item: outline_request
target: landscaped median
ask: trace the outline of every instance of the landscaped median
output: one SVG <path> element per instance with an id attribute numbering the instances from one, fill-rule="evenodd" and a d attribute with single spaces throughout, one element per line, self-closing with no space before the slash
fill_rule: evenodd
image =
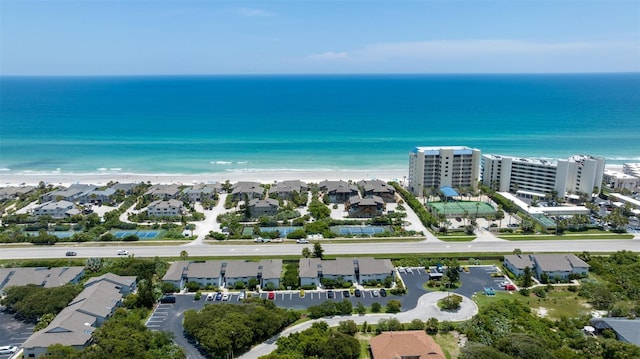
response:
<path id="1" fill-rule="evenodd" d="M 591 239 L 596 240 L 609 239 L 613 239 L 617 240 L 622 239 L 633 239 L 635 235 L 629 234 L 621 234 L 603 233 L 601 234 L 584 234 L 554 235 L 500 235 L 498 238 L 511 241 L 518 241 L 541 240 L 587 240 Z"/>

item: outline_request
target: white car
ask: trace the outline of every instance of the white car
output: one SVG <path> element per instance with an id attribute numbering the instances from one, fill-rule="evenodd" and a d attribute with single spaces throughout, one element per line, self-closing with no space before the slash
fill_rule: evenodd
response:
<path id="1" fill-rule="evenodd" d="M 296 243 L 303 244 L 308 244 L 309 242 L 309 240 L 305 239 L 298 239 L 297 238 Z"/>
<path id="2" fill-rule="evenodd" d="M 238 300 L 242 300 L 245 299 L 246 293 L 247 292 L 244 291 L 240 292 L 240 293 L 238 297 Z"/>
<path id="3" fill-rule="evenodd" d="M 127 255 L 129 254 L 127 250 L 126 250 L 120 249 L 122 250 L 118 250 L 117 254 L 120 255 Z"/>
<path id="4" fill-rule="evenodd" d="M 228 301 L 230 297 L 229 293 L 223 293 L 222 297 L 222 301 Z"/>
<path id="5" fill-rule="evenodd" d="M 378 297 L 379 295 L 379 291 L 377 290 L 373 290 L 372 292 L 372 296 L 374 297 Z"/>
<path id="6" fill-rule="evenodd" d="M 0 355 L 8 354 L 12 354 L 18 351 L 18 347 L 10 345 L 8 346 L 4 346 L 0 347 Z"/>

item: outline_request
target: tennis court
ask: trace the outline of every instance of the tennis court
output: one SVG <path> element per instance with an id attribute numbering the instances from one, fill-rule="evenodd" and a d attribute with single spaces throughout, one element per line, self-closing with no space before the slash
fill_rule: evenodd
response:
<path id="1" fill-rule="evenodd" d="M 299 229 L 303 229 L 303 227 L 299 226 L 290 226 L 288 227 L 284 226 L 282 227 L 260 227 L 260 231 L 263 233 L 271 233 L 277 231 L 279 231 L 281 237 L 285 237 L 290 233 L 294 231 Z"/>
<path id="2" fill-rule="evenodd" d="M 438 212 L 450 217 L 455 216 L 461 216 L 466 213 L 473 216 L 477 215 L 480 217 L 496 213 L 496 210 L 489 204 L 485 202 L 469 201 L 451 201 L 447 202 L 431 202 L 427 204 Z"/>
<path id="3" fill-rule="evenodd" d="M 372 236 L 378 233 L 382 233 L 386 231 L 391 231 L 391 228 L 386 226 L 334 226 L 330 229 L 335 233 L 341 235 L 367 235 Z"/>
<path id="4" fill-rule="evenodd" d="M 112 232 L 115 237 L 119 239 L 132 235 L 136 235 L 139 239 L 153 239 L 159 236 L 161 231 L 157 230 L 138 230 L 140 231 L 132 230 L 117 230 Z"/>
<path id="5" fill-rule="evenodd" d="M 46 233 L 51 234 L 59 238 L 68 238 L 74 235 L 77 232 L 71 231 L 53 231 L 52 232 L 48 232 Z M 36 231 L 25 231 L 25 233 L 29 236 L 38 236 L 40 232 Z"/>

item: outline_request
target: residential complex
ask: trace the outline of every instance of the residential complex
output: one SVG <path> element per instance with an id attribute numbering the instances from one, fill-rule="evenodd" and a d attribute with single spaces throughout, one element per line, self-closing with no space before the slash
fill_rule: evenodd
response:
<path id="1" fill-rule="evenodd" d="M 599 192 L 602 183 L 606 159 L 587 155 L 576 155 L 564 160 L 556 162 L 526 158 L 488 154 L 482 156 L 482 184 L 500 192 L 512 192 L 524 197 L 544 197 L 549 193 L 555 192 L 559 196 L 582 193 L 592 194 L 596 188 Z"/>
<path id="2" fill-rule="evenodd" d="M 124 277 L 108 273 L 99 277 L 92 278 L 84 284 L 84 290 L 72 300 L 70 304 L 58 314 L 54 320 L 45 328 L 32 334 L 23 345 L 24 353 L 23 358 L 37 358 L 45 355 L 49 346 L 56 344 L 60 344 L 81 350 L 91 343 L 93 332 L 112 316 L 116 309 L 121 306 L 123 297 L 136 290 L 136 277 Z"/>
<path id="3" fill-rule="evenodd" d="M 481 150 L 459 146 L 450 146 L 448 147 L 417 147 L 412 150 L 409 155 L 409 166 L 408 189 L 415 195 L 422 196 L 425 190 L 431 188 L 439 188 L 443 186 L 448 186 L 460 189 L 465 188 L 470 188 L 477 189 L 477 184 L 480 178 Z"/>
<path id="4" fill-rule="evenodd" d="M 508 255 L 504 256 L 504 266 L 516 275 L 522 275 L 526 267 L 530 268 L 538 280 L 544 272 L 549 278 L 569 279 L 571 275 L 587 275 L 590 266 L 585 262 L 573 254 L 539 254 L 535 255 Z"/>
<path id="5" fill-rule="evenodd" d="M 280 284 L 280 279 L 282 275 L 282 260 L 278 259 L 256 261 L 255 262 L 236 260 L 210 261 L 196 262 L 182 261 L 174 262 L 165 275 L 162 280 L 172 284 L 178 288 L 183 288 L 187 282 L 196 282 L 201 286 L 234 287 L 237 282 L 243 282 L 246 286 L 252 278 L 256 279 L 261 287 L 266 287 L 270 282 L 273 287 L 278 288 Z"/>

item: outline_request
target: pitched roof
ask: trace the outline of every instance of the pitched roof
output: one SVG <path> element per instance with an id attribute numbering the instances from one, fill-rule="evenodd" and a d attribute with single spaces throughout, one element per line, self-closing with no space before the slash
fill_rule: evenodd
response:
<path id="1" fill-rule="evenodd" d="M 249 201 L 249 206 L 251 207 L 266 208 L 275 207 L 279 207 L 279 203 L 278 200 L 277 200 L 269 198 L 265 199 L 253 199 Z"/>
<path id="2" fill-rule="evenodd" d="M 195 278 L 210 278 L 219 277 L 221 272 L 222 261 L 208 261 L 204 262 L 195 262 L 189 263 L 188 270 L 188 277 Z"/>
<path id="3" fill-rule="evenodd" d="M 610 328 L 615 331 L 619 339 L 640 346 L 640 319 L 614 318 L 606 317 L 604 318 L 596 318 L 591 320 L 591 324 L 599 329 Z"/>
<path id="4" fill-rule="evenodd" d="M 166 281 L 177 281 L 181 280 L 183 275 L 188 269 L 189 265 L 189 261 L 177 261 L 172 263 L 162 279 Z"/>
<path id="5" fill-rule="evenodd" d="M 85 267 L 56 267 L 52 268 L 34 267 L 28 267 L 24 268 L 0 268 L 0 289 L 11 286 L 22 286 L 31 284 L 48 288 L 61 286 L 70 282 L 83 273 Z"/>
<path id="6" fill-rule="evenodd" d="M 590 266 L 588 264 L 572 254 L 541 254 L 539 255 L 533 255 L 534 260 L 538 265 L 541 270 L 546 272 L 559 271 L 571 271 L 574 267 L 587 268 Z"/>
<path id="7" fill-rule="evenodd" d="M 359 269 L 359 274 L 381 274 L 386 273 L 391 274 L 395 269 L 390 259 L 376 259 L 368 257 L 361 257 L 357 258 Z"/>
<path id="8" fill-rule="evenodd" d="M 350 197 L 349 202 L 351 205 L 364 206 L 376 206 L 380 204 L 384 204 L 384 200 L 382 200 L 382 198 L 378 196 L 374 196 L 365 198 L 361 198 L 357 196 L 354 196 Z"/>
<path id="9" fill-rule="evenodd" d="M 523 270 L 526 267 L 533 269 L 534 265 L 533 261 L 532 260 L 529 255 L 523 255 L 517 254 L 519 255 L 506 255 L 504 256 L 504 260 L 510 262 L 515 268 Z"/>
<path id="10" fill-rule="evenodd" d="M 89 279 L 84 285 L 85 288 L 96 284 L 104 281 L 112 283 L 121 286 L 133 287 L 135 285 L 137 277 L 135 276 L 121 276 L 111 273 L 107 273 L 100 276 Z"/>
<path id="11" fill-rule="evenodd" d="M 445 355 L 440 346 L 434 341 L 432 337 L 428 335 L 423 331 L 419 330 L 415 331 L 384 332 L 370 339 L 371 350 L 373 359 L 395 359 L 405 357 L 417 357 L 421 359 L 429 358 L 438 359 L 444 359 Z"/>

